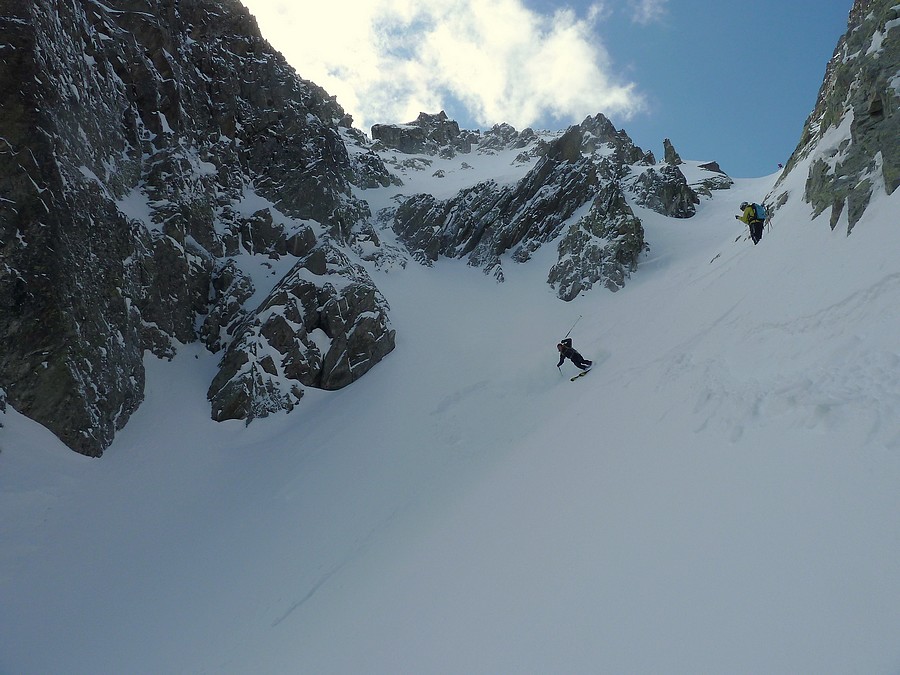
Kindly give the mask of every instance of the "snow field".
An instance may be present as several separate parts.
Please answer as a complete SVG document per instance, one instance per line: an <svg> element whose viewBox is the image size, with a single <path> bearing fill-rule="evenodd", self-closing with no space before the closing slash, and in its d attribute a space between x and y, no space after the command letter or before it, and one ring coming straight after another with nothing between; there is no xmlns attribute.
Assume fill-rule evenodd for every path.
<svg viewBox="0 0 900 675"><path fill-rule="evenodd" d="M900 669L900 535L900 349L897 195L875 202L849 238L793 196L755 248L733 217L741 200L759 200L773 185L773 176L745 181L703 203L696 218L680 222L640 210L652 249L625 288L615 295L599 289L562 304L544 281L556 251L547 245L526 266L506 262L504 285L455 260L372 273L391 305L397 350L352 387L336 392L309 391L296 411L250 424L211 422L205 394L216 360L196 345L182 346L172 364L148 357L148 398L100 462L76 456L38 427L9 410L0 431L0 673L300 672L331 673L663 672L886 673ZM592 374L573 383L556 371L556 343L581 314L572 334L576 348L597 363ZM800 195L802 184L780 188Z"/></svg>

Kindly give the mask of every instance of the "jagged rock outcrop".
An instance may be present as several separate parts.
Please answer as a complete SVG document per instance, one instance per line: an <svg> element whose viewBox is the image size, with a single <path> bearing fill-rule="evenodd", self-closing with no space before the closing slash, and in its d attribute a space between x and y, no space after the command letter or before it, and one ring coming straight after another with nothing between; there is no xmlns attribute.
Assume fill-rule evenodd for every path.
<svg viewBox="0 0 900 675"><path fill-rule="evenodd" d="M840 40L827 68L814 110L807 120L799 144L787 164L780 180L801 166L808 166L804 199L811 204L816 215L831 208L830 223L833 230L843 213L847 213L847 232L851 231L863 214L875 190L892 194L900 184L900 90L897 83L900 66L900 6L893 0L856 0L849 14L848 31ZM784 196L776 198L778 203L784 203Z"/></svg>
<svg viewBox="0 0 900 675"><path fill-rule="evenodd" d="M271 299L271 288L254 288L244 264L256 269L258 258L269 261L272 287L279 285L279 269L297 278L327 244L370 251L379 246L366 203L352 197L351 182L388 185L391 176L373 153L359 152L351 161L340 124L347 124L346 114L324 90L301 78L261 37L254 19L237 0L35 0L4 5L0 54L0 123L4 129L0 168L0 382L12 407L42 423L78 452L98 456L143 400L143 351L170 356L178 343L201 339L212 349L226 349L225 372L245 335L240 327L272 315L272 302L251 305L257 294ZM338 359L313 386L339 386L356 378L389 350L386 308L369 298L375 286L346 265L344 282L308 274L326 306L331 289L340 288L332 303L356 307L361 317L373 311L379 331L362 320L352 325L331 320L326 331L333 344L347 343L351 369L344 373ZM247 411L279 398L287 409L301 384L288 369L276 392L247 388ZM242 385L228 377L233 393Z"/></svg>
<svg viewBox="0 0 900 675"><path fill-rule="evenodd" d="M256 289L248 275L240 269L233 259L227 259L212 276L210 292L212 297L210 309L201 326L199 336L209 350L215 353L221 350L233 340L236 330L236 325L247 316L246 303L254 294Z"/></svg>
<svg viewBox="0 0 900 675"><path fill-rule="evenodd" d="M435 115L421 112L415 121L405 124L377 124L372 126L371 133L373 140L378 141L384 146L408 154L423 154L451 156L456 152L471 153L472 135L468 133L462 133L457 122L449 119L446 112L442 111Z"/></svg>
<svg viewBox="0 0 900 675"><path fill-rule="evenodd" d="M303 395L301 385L331 390L346 386L364 374L394 348L394 332L390 327L387 314L388 305L363 268L354 264L337 248L326 244L299 260L262 303L257 311L240 325L224 356L222 367L210 386L209 393L215 420L236 419L251 420L281 410L291 410Z"/></svg>
<svg viewBox="0 0 900 675"><path fill-rule="evenodd" d="M222 360L208 391L212 418L250 420L295 407L308 387L334 390L356 381L395 348L388 304L365 269L403 265L409 256L390 240L384 245L374 223L389 226L414 257L426 263L442 256L460 257L502 281L504 264L530 261L541 246L555 244L558 256L547 277L560 298L569 300L596 285L617 291L635 269L646 246L641 222L628 204L640 204L676 218L692 216L696 196L666 148L667 164L660 165L601 114L559 133L521 131L502 123L483 133L463 130L443 112L403 125L376 125L370 142L328 93L302 78L262 38L249 12L236 0L37 0L9 5L0 20L7 41L0 45L0 122L4 125L0 164L0 400L43 424L78 452L99 456L142 402L145 352L171 358L181 344L199 340ZM465 162L442 161L473 151L487 156L505 153L514 172L470 187L445 200L424 193L389 203L384 188L403 185L391 166L405 176L424 170L437 179L471 167ZM362 195L374 189L384 210L374 217Z"/></svg>
<svg viewBox="0 0 900 675"><path fill-rule="evenodd" d="M402 185L402 180L388 170L381 158L372 148L369 140L360 130L341 128L342 133L345 139L345 145L349 155L351 170L350 182L357 187L364 189Z"/></svg>
<svg viewBox="0 0 900 675"><path fill-rule="evenodd" d="M717 162L713 161L696 165L698 168L710 174L690 184L692 189L699 195L704 195L711 198L713 190L722 190L729 189L734 185L734 181L722 170Z"/></svg>
<svg viewBox="0 0 900 675"><path fill-rule="evenodd" d="M500 186L490 180L460 192L453 199L439 200L430 195L418 195L403 202L394 213L391 228L420 261L431 262L440 256L468 258L468 262L503 281L502 256L508 253L516 263L526 262L541 245L556 239L568 228L576 231L560 249L560 260L549 280L563 299L571 299L601 279L623 281L636 265L638 255L644 250L643 230L639 220L633 216L623 194L620 179L630 171L629 165L646 157L624 132L617 131L605 116L599 115L571 128L550 144L537 164L516 185ZM593 201L588 216L569 222L578 209ZM619 281L609 281L607 287L621 287Z"/></svg>
<svg viewBox="0 0 900 675"><path fill-rule="evenodd" d="M540 153L545 150L534 131L530 128L526 128L522 132L518 132L514 127L505 123L495 125L478 139L478 152L482 153L492 151L496 151L514 148L526 148L536 143L534 151Z"/></svg>
<svg viewBox="0 0 900 675"><path fill-rule="evenodd" d="M664 161L666 165L676 166L682 164L682 160L671 142L667 137L663 142L664 150Z"/></svg>
<svg viewBox="0 0 900 675"><path fill-rule="evenodd" d="M610 120L600 113L592 117L588 117L579 125L582 135L582 152L587 153L592 153L609 148L613 150L611 161L616 167L640 163L646 163L653 153L642 151L632 140L624 130L616 130Z"/></svg>
<svg viewBox="0 0 900 675"><path fill-rule="evenodd" d="M678 218L690 218L696 214L696 206L699 202L699 198L693 189L689 186L683 173L677 166L666 164L659 167L650 167L642 171L628 181L629 187L633 192L637 203L663 215Z"/></svg>
<svg viewBox="0 0 900 675"><path fill-rule="evenodd" d="M717 161L713 161L711 162L703 163L698 165L698 168L708 171L716 173L725 175Z"/></svg>
<svg viewBox="0 0 900 675"><path fill-rule="evenodd" d="M641 222L633 213L619 184L610 181L602 188L591 204L590 211L568 230L558 245L559 261L550 269L547 282L556 289L558 297L568 302L598 282L611 291L617 291L623 287L626 279L636 270L640 254L646 249Z"/></svg>

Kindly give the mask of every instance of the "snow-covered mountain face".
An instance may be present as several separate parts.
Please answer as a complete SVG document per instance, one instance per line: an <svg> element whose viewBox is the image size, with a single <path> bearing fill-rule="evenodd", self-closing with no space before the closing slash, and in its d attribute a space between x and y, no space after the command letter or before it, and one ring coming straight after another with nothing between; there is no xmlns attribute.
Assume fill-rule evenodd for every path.
<svg viewBox="0 0 900 675"><path fill-rule="evenodd" d="M250 420L297 406L306 388L339 389L359 379L395 348L389 306L372 275L411 263L430 265L440 258L460 258L503 282L511 265L544 265L547 282L561 301L623 287L649 247L636 206L676 219L692 218L700 199L733 184L715 163L683 162L667 138L661 163L600 114L562 132L518 131L503 123L484 133L462 130L442 112L400 125L375 125L369 139L322 88L300 78L261 37L254 21L237 1L39 0L2 19L6 35L3 114L7 151L0 155L0 248L0 342L0 397L84 454L100 455L144 399L144 352L170 359L180 345L198 341L222 358L207 392L213 420ZM833 228L847 200L851 228L880 176L888 193L896 187L896 52L896 9L886 2L857 2L851 17L851 32L841 41L808 130L788 169L809 171L806 196L818 212L831 205ZM790 195L777 189L766 201L782 206Z"/></svg>
<svg viewBox="0 0 900 675"><path fill-rule="evenodd" d="M442 112L438 115L421 114L417 120L405 125L375 125L373 149L409 184L422 183L420 192L390 188L392 202L376 211L380 225L390 227L415 259L429 265L439 257L463 258L503 282L503 265L527 263L540 247L553 243L558 257L547 273L547 280L562 300L570 300L597 284L613 291L620 289L633 271L646 247L641 222L630 206L630 201L676 219L693 216L699 197L677 165L681 163L673 147L669 162L658 166L652 154L637 147L624 131L617 131L602 113L562 132L517 131L508 125L497 125L486 133L463 132ZM705 174L694 186L701 191L729 186L730 180L720 172L699 168ZM449 192L441 187L444 180L454 186ZM371 202L378 202L378 195L365 195ZM410 177L409 171L418 171L424 176Z"/></svg>
<svg viewBox="0 0 900 675"><path fill-rule="evenodd" d="M136 242L129 245L138 268L121 293L155 353L175 353L171 361L145 353L144 399L98 463L69 451L52 434L20 413L22 389L0 413L0 673L218 672L313 673L708 673L814 673L900 673L900 537L900 350L899 194L874 193L850 238L803 199L810 164L835 128L785 175L732 180L665 147L663 164L635 152L625 163L619 185L603 182L603 161L627 142L595 140L596 117L549 153L566 133L520 132L504 126L478 135L436 118L445 129L404 149L311 113L302 120L332 140L349 177L338 201L370 213L340 239L329 221L286 214L262 148L235 127L234 161L195 181L225 203L209 219L226 252L219 257L193 234L177 239L178 199L188 182L161 158L173 196L148 201L165 184L134 155L142 179L88 223L66 216L99 281L116 281L115 241ZM555 237L530 252L531 233L479 270L471 253L503 240L489 222L469 246L448 218L433 221L448 237L414 236L433 248L408 243L401 212L427 202L465 208L467 190L501 207L543 192L530 190L536 175L565 176L567 156L597 177L596 190L620 190L650 247L620 290L609 293L604 280L565 303L547 282L567 235L593 207L593 199L576 208ZM296 339L314 287L364 291L372 279L389 303L396 348L362 378L336 392L292 382L274 345ZM30 294L78 268L72 254L46 253L68 233L15 221L3 191L2 349L32 357L22 342L39 333ZM242 352L277 393L307 387L294 411L254 422L212 420L206 394L236 381ZM36 163L3 153L2 185L22 188L18 211L53 224L28 190L57 160L33 144ZM640 188L676 167L700 201L690 218L673 218ZM194 269L213 269L180 339L167 327ZM766 197L774 213L758 247L734 217L739 203ZM556 342L567 333L594 367L589 376L569 382L577 367L557 362ZM96 210L115 179L95 170L77 204ZM71 194L40 183L47 204L62 210ZM302 326L321 354L341 338ZM261 46L246 68L279 62ZM496 224L509 228L522 210L507 208ZM221 59L238 58L243 42L231 41ZM18 287L23 310L11 315L10 292ZM226 190L218 176L255 181ZM1 385L8 388L14 362L4 359ZM185 268L161 254L183 250ZM326 324L348 316L338 304ZM97 397L112 395L98 375ZM523 264L512 257L521 246L530 256ZM84 288L100 298L114 287Z"/></svg>
<svg viewBox="0 0 900 675"><path fill-rule="evenodd" d="M803 199L813 207L816 217L830 208L830 225L833 230L839 225L849 234L867 208L874 192L892 194L900 184L900 79L900 6L893 0L856 0L850 13L848 31L840 40L830 62L814 109L806 122L799 144L788 163L783 177L773 192L774 204L783 205L789 196L780 186L792 171L806 171L807 177Z"/></svg>
<svg viewBox="0 0 900 675"><path fill-rule="evenodd" d="M377 245L367 205L351 196L350 182L387 180L379 161L351 163L337 127L345 113L323 90L301 79L260 36L254 21L237 0L139 1L42 0L11 5L3 21L3 133L6 150L0 155L2 266L0 270L0 385L15 408L44 424L78 452L98 456L142 401L144 383L143 352L170 357L178 344L199 340L225 355L209 393L214 418L250 418L295 405L305 386L336 389L360 377L394 347L385 301L352 251Z"/></svg>
<svg viewBox="0 0 900 675"><path fill-rule="evenodd" d="M399 128L387 126L374 144L357 130L335 101L313 83L302 80L261 37L253 19L238 2L42 0L19 5L5 18L5 152L0 158L3 263L0 300L7 309L0 318L0 388L13 407L48 427L76 451L99 456L143 400L145 351L170 358L179 344L200 341L223 358L208 391L213 419L251 419L296 406L306 387L338 389L358 379L394 348L389 308L367 269L461 255L503 280L502 255L523 263L542 245L555 241L560 253L547 278L563 300L599 284L615 291L636 267L646 242L624 192L629 184L641 202L681 218L691 215L697 198L674 163L654 170L654 161L600 115L564 133L539 134L502 125L485 134L460 131L454 122L431 115ZM400 189L409 172L462 152L464 166L502 167L503 178L476 168L456 193L437 196L432 186L413 196ZM376 226L391 228L410 251L382 245ZM369 207L391 189L400 200Z"/></svg>

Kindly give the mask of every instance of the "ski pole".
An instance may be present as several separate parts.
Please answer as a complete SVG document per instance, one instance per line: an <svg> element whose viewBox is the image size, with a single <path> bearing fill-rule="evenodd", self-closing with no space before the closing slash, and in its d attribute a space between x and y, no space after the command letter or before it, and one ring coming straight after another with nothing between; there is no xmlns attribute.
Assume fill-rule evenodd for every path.
<svg viewBox="0 0 900 675"><path fill-rule="evenodd" d="M575 321L572 326L563 338L568 337L571 332L574 328L577 323L579 322L583 315L579 315L579 316Z"/></svg>

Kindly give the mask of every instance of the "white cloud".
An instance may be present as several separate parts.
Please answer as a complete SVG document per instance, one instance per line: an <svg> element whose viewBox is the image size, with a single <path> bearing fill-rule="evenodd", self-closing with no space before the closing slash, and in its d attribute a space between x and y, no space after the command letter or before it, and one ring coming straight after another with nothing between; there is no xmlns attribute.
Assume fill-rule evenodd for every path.
<svg viewBox="0 0 900 675"><path fill-rule="evenodd" d="M628 4L632 14L632 20L637 23L646 24L661 19L666 13L668 0L629 0Z"/></svg>
<svg viewBox="0 0 900 675"><path fill-rule="evenodd" d="M303 3L303 8L285 0L241 0L257 18L264 36L292 63L300 75L326 88L353 117L356 125L366 131L372 123L411 121L422 111L435 112L444 109L461 121L466 116L483 128L502 121L521 128L552 120L569 123L599 112L628 116L641 108L642 102L633 85L614 77L609 56L592 28L606 13L604 2L593 2L584 18L567 9L548 16L529 10L518 0L370 0L358 3Z"/></svg>

